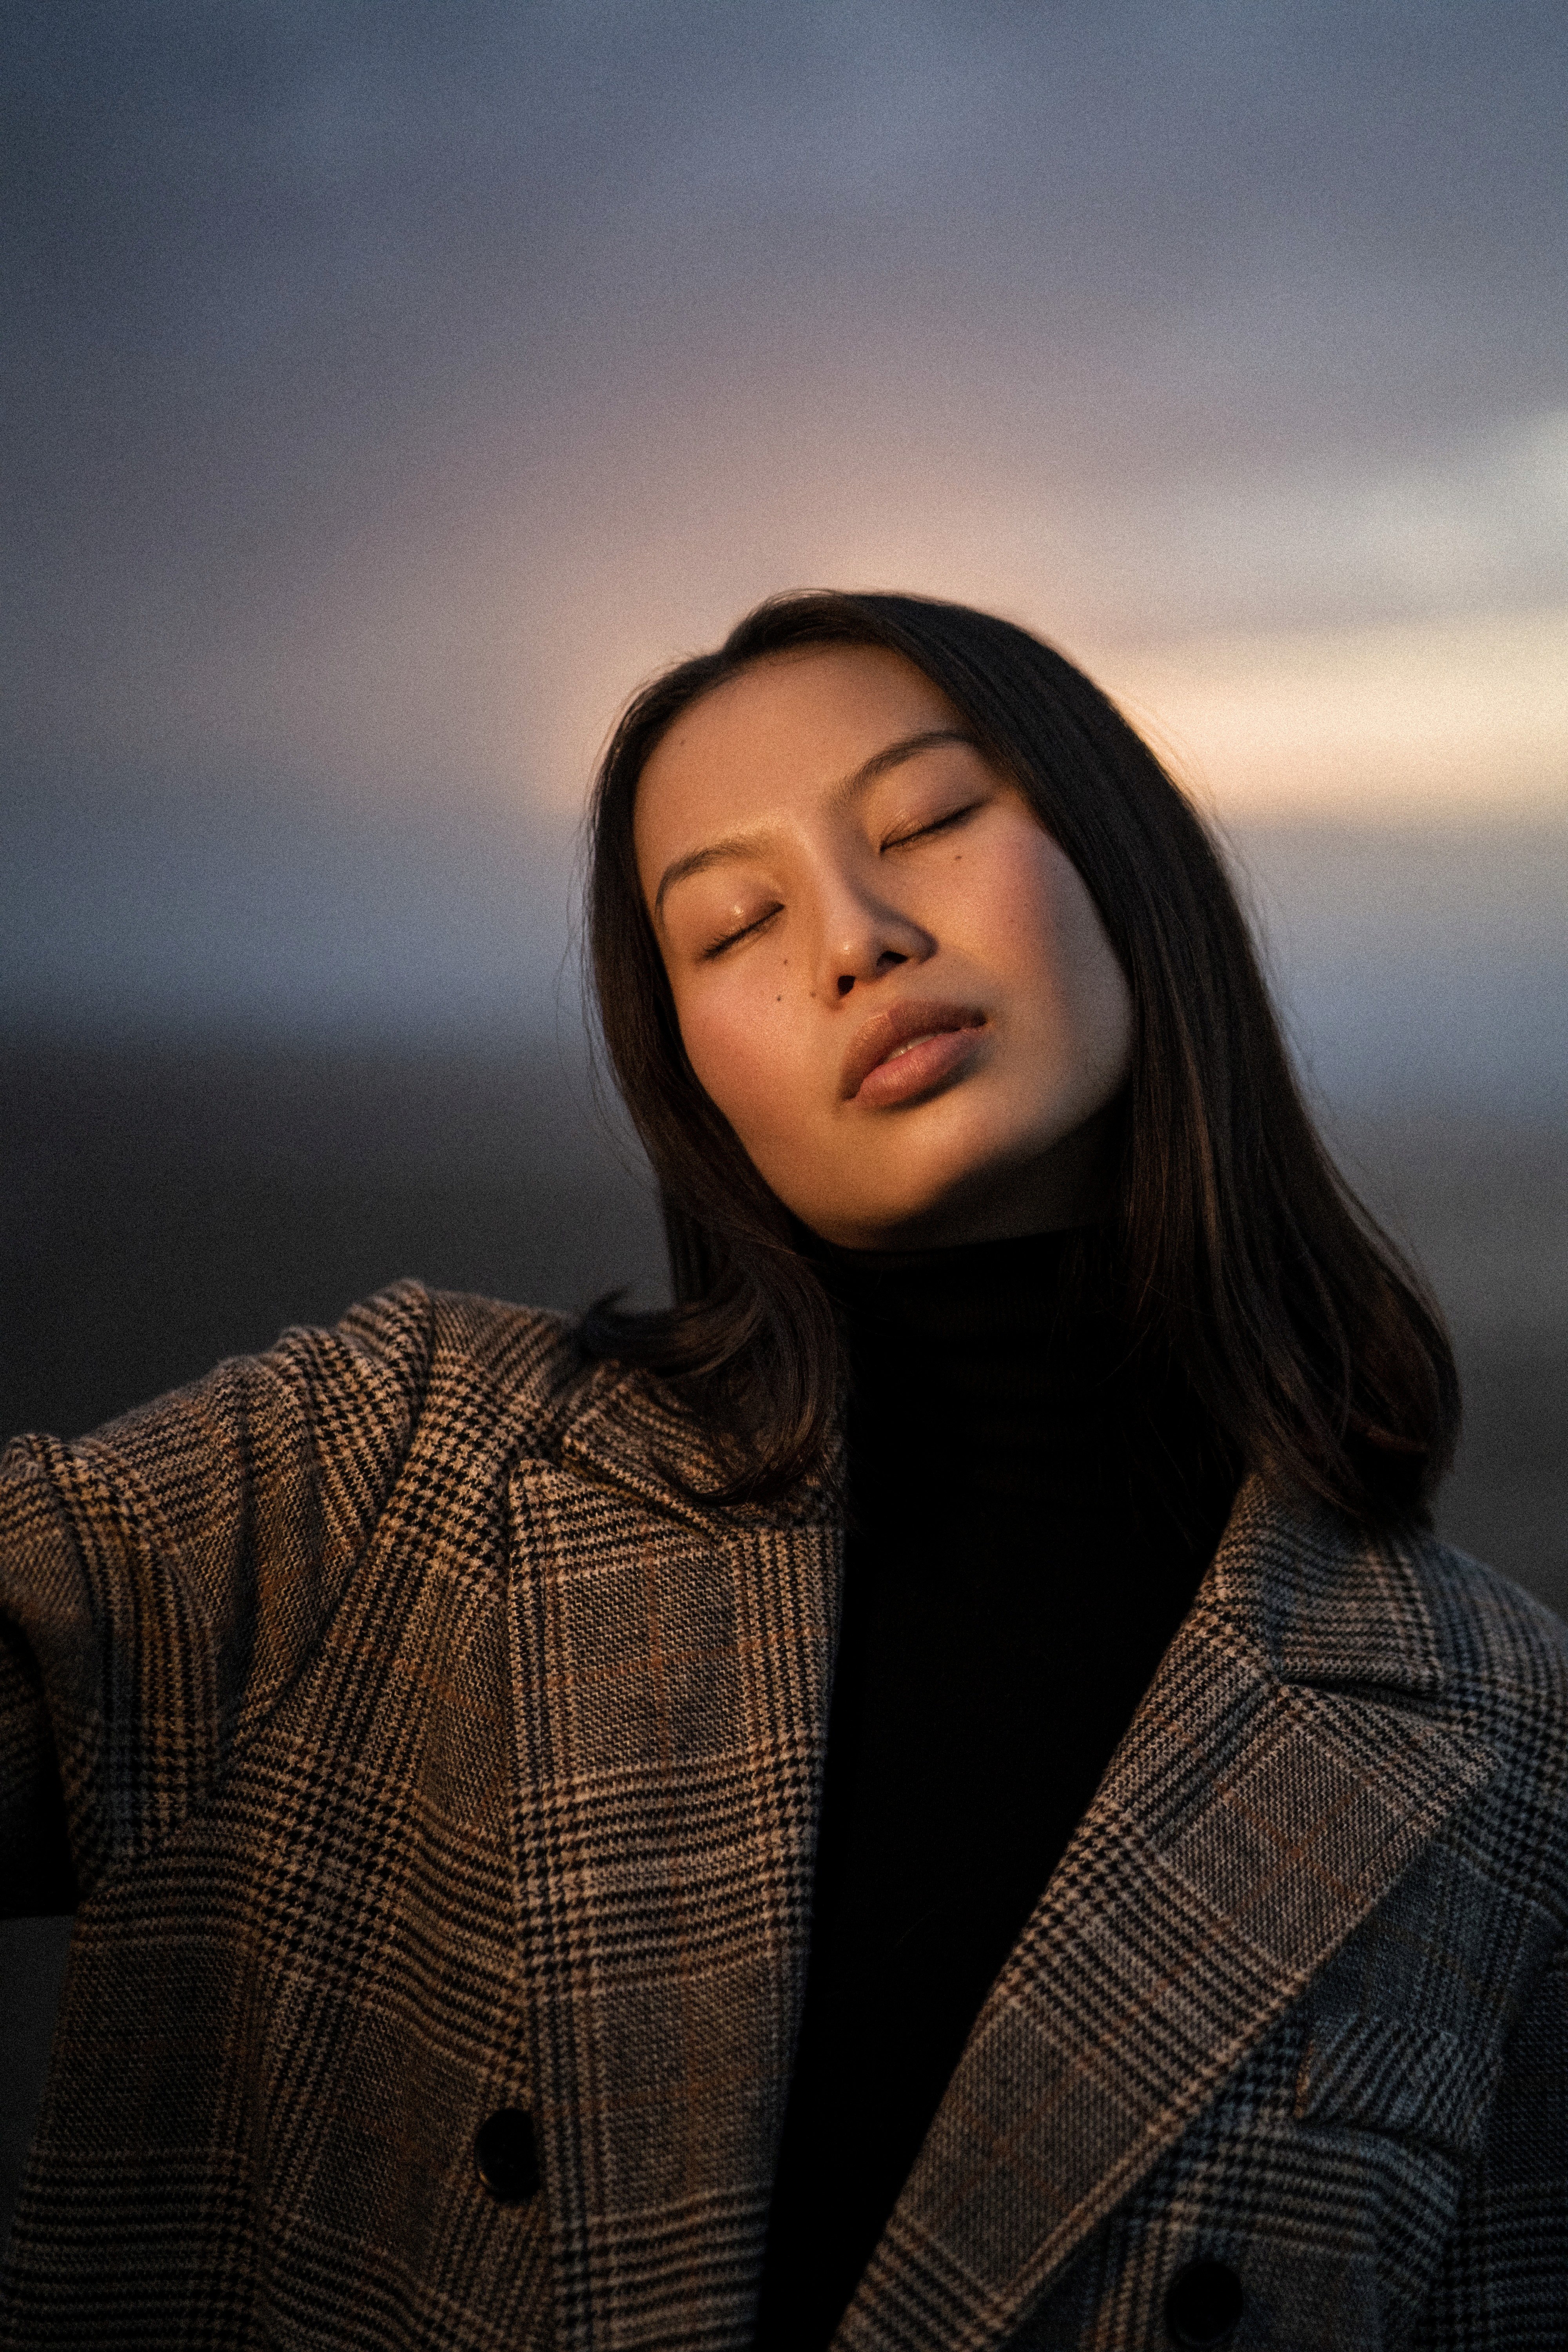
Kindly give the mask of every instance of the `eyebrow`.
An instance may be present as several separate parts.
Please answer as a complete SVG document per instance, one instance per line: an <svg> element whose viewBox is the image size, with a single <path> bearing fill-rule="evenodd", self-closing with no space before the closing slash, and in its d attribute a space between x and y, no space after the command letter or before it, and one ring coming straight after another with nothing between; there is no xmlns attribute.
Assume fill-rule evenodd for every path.
<svg viewBox="0 0 1568 2352"><path fill-rule="evenodd" d="M878 778L929 748L944 743L957 743L978 750L973 737L959 730L932 729L894 741L877 751L833 787L829 798L836 804L843 804ZM767 839L766 832L756 830L726 836L673 860L660 877L653 905L656 920L660 918L666 892L676 884L720 863L752 853Z"/></svg>

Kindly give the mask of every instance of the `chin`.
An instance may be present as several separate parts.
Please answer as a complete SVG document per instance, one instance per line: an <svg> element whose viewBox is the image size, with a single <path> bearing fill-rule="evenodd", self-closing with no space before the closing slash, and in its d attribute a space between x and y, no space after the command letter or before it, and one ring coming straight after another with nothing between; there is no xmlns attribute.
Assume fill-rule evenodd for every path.
<svg viewBox="0 0 1568 2352"><path fill-rule="evenodd" d="M953 1182L901 1188L847 1204L842 1201L817 1203L816 1212L797 1211L804 1222L827 1240L847 1247L934 1247L972 1237L970 1228L987 1221L987 1213L996 1213L986 1185L971 1176Z"/></svg>
<svg viewBox="0 0 1568 2352"><path fill-rule="evenodd" d="M1069 1136L1032 1134L994 1142L990 1150L949 1157L908 1172L906 1181L889 1184L873 1203L857 1204L855 1224L869 1233L874 1225L890 1246L941 1246L1059 1228L1089 1221L1097 1212L1075 1152L1057 1157L1061 1143L1073 1141Z"/></svg>

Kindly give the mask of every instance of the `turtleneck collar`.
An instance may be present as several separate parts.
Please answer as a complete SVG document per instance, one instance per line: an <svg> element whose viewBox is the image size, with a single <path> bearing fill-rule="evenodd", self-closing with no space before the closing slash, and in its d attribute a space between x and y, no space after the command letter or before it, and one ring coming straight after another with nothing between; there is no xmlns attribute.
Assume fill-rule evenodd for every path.
<svg viewBox="0 0 1568 2352"><path fill-rule="evenodd" d="M912 1373L941 1381L984 1358L1000 1356L1016 1370L1025 1360L1076 1371L1079 1379L1105 1364L1111 1351L1112 1321L1096 1298L1090 1251L1097 1229L1089 1226L920 1251L826 1249L822 1263L826 1286L845 1314L855 1358L902 1360Z"/></svg>
<svg viewBox="0 0 1568 2352"><path fill-rule="evenodd" d="M1136 1504L1135 1517L1212 1525L1215 1486L1232 1491L1235 1474L1215 1456L1215 1433L1180 1377L1139 1362L1109 1297L1096 1226L921 1251L824 1250L823 1279L844 1316L851 1368L849 1433L852 1475L864 1501L874 1485L881 1510L890 1492L911 1481L928 1492L934 1478L961 1512L976 1497L1102 1511L1108 1485Z"/></svg>

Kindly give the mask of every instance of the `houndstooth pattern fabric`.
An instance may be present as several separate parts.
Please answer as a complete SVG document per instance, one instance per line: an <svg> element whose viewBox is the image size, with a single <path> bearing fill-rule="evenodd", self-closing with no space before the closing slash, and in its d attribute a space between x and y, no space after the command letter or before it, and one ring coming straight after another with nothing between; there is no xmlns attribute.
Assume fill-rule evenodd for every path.
<svg viewBox="0 0 1568 2352"><path fill-rule="evenodd" d="M557 1319L401 1286L328 1333L302 1332L75 1445L20 1441L0 1475L0 1813L9 1909L47 1899L60 1792L80 1898L49 2088L13 2236L0 2344L47 2347L740 2352L749 2336L803 1981L842 1542L823 1486L778 1510L708 1508L677 1489L708 1474L700 1440L651 1380L606 1366L581 1374ZM843 2352L1160 2347L1169 2284L1194 2258L1229 2263L1246 2293L1233 2346L1521 2352L1562 2343L1568 2263L1568 1635L1543 1610L1434 1542L1382 1546L1254 1484L1087 1817L985 2004L889 2226L837 2336ZM497 2205L475 2177L476 2128L506 2107L531 2110L543 2186L525 2205Z"/></svg>

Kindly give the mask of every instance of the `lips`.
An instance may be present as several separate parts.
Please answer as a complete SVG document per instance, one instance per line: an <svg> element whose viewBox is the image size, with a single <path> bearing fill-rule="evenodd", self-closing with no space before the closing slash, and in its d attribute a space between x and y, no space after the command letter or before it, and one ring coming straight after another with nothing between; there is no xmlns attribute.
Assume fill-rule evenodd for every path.
<svg viewBox="0 0 1568 2352"><path fill-rule="evenodd" d="M871 1017L860 1028L847 1050L841 1071L841 1093L844 1099L856 1098L871 1072L906 1055L940 1062L942 1070L933 1068L932 1077L943 1074L953 1058L951 1049L938 1056L929 1056L918 1042L984 1027L985 1015L973 1006L902 1000Z"/></svg>

